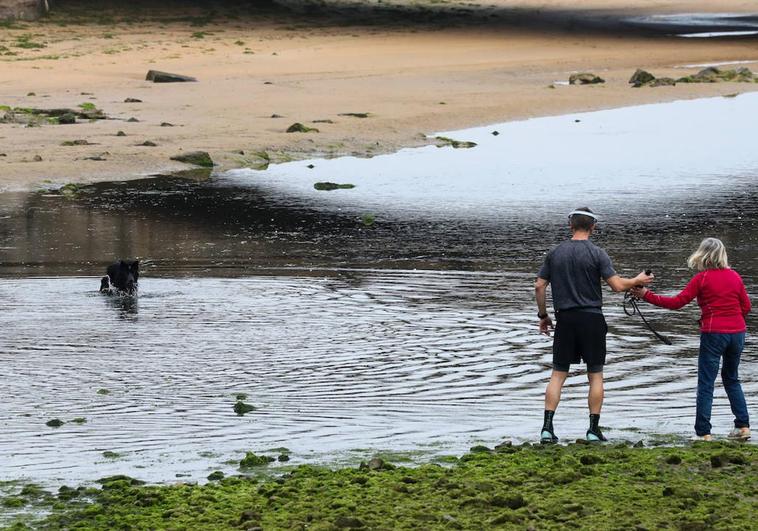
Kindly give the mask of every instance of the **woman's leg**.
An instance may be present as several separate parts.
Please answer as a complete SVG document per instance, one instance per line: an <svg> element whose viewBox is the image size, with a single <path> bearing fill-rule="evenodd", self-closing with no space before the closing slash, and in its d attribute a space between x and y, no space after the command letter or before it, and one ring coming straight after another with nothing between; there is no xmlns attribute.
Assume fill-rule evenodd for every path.
<svg viewBox="0 0 758 531"><path fill-rule="evenodd" d="M714 385L718 372L721 356L726 347L727 335L708 333L701 333L700 347L698 365L698 377L695 430L698 436L711 434L711 425L710 421L712 408Z"/></svg>
<svg viewBox="0 0 758 531"><path fill-rule="evenodd" d="M723 382L730 404L732 412L735 418L734 422L735 428L749 427L749 417L746 402L739 378L738 374L738 370L741 354L744 347L745 333L732 334L733 337L724 354L723 368L721 373Z"/></svg>

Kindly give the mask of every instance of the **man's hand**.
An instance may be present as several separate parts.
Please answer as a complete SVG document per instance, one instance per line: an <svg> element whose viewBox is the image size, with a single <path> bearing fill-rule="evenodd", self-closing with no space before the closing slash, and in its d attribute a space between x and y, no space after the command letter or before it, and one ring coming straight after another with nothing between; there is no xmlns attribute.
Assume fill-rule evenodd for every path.
<svg viewBox="0 0 758 531"><path fill-rule="evenodd" d="M638 286L646 286L653 282L654 278L655 278L653 274L649 274L649 275L644 272L641 272L633 279L637 287Z"/></svg>
<svg viewBox="0 0 758 531"><path fill-rule="evenodd" d="M550 330L554 329L552 321L548 315L540 320L539 325L540 333L550 337Z"/></svg>

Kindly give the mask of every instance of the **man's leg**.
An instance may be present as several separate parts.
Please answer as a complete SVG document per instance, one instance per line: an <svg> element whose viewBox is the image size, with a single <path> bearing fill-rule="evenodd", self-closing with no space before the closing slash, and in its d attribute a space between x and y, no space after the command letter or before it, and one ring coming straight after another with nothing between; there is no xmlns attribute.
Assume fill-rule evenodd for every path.
<svg viewBox="0 0 758 531"><path fill-rule="evenodd" d="M558 370L552 370L551 378L546 389L545 400L545 410L554 412L558 407L561 397L562 388L568 376L568 371Z"/></svg>
<svg viewBox="0 0 758 531"><path fill-rule="evenodd" d="M591 415L600 415L604 398L604 389L603 372L601 370L597 372L588 372L589 387L588 400L589 410Z"/></svg>
<svg viewBox="0 0 758 531"><path fill-rule="evenodd" d="M590 414L590 421L589 428L586 435L588 441L607 441L606 437L602 433L599 427L600 414L604 398L604 387L602 366L597 367L588 367L588 377L589 385L588 402Z"/></svg>
<svg viewBox="0 0 758 531"><path fill-rule="evenodd" d="M565 367L559 367L559 369L554 369L547 387L545 395L545 402L544 421L541 433L541 443L556 443L558 440L554 433L553 420L554 415L560 401L562 388L568 375L568 370L561 370Z"/></svg>

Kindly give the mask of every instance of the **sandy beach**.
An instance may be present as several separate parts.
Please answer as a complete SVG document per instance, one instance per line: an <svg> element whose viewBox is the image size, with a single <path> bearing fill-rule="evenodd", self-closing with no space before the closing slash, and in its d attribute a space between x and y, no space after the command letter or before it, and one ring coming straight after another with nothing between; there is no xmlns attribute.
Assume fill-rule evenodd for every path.
<svg viewBox="0 0 758 531"><path fill-rule="evenodd" d="M0 190L34 189L46 182L60 183L126 179L187 168L169 157L190 150L208 150L220 170L263 164L262 151L274 162L315 156L372 155L429 143L427 135L440 131L539 116L680 99L732 95L758 89L758 83L705 83L633 88L627 82L637 67L674 78L697 72L703 65L736 63L758 71L758 41L753 37L721 39L687 39L624 24L626 18L659 14L704 12L749 13L756 10L752 2L731 0L715 3L702 1L499 0L479 3L424 0L417 2L294 4L212 12L186 8L93 10L86 1L65 6L44 20L0 26L0 105L10 108L73 108L92 103L109 118L70 125L0 123ZM150 68L197 77L196 83L154 84L144 79ZM569 86L565 84L573 72L592 72L607 80L602 85ZM319 130L311 133L285 133L295 121Z"/></svg>

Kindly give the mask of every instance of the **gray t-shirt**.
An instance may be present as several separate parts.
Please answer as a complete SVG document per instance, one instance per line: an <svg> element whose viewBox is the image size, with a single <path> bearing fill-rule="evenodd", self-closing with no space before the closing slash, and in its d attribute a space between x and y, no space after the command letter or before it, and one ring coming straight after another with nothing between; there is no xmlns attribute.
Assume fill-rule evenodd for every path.
<svg viewBox="0 0 758 531"><path fill-rule="evenodd" d="M587 240L569 240L560 244L548 253L542 266L537 276L550 282L552 289L553 305L556 311L575 309L581 309L591 311L601 311L602 305L602 299L601 278L606 280L616 274L609 256L604 250Z"/></svg>

